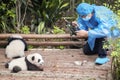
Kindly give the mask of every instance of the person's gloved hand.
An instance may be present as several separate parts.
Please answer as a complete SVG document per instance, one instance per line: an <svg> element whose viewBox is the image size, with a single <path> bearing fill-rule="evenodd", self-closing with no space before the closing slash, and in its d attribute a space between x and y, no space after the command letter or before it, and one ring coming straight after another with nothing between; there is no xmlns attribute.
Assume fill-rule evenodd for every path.
<svg viewBox="0 0 120 80"><path fill-rule="evenodd" d="M77 28L79 26L77 22L78 21L73 21L72 24L72 26Z"/></svg>
<svg viewBox="0 0 120 80"><path fill-rule="evenodd" d="M88 31L84 30L78 30L80 31L76 31L77 36L83 38L87 38L88 36Z"/></svg>
<svg viewBox="0 0 120 80"><path fill-rule="evenodd" d="M97 59L96 57L95 64L99 64L100 65L104 64L109 61L111 60L107 57L102 58L98 57Z"/></svg>

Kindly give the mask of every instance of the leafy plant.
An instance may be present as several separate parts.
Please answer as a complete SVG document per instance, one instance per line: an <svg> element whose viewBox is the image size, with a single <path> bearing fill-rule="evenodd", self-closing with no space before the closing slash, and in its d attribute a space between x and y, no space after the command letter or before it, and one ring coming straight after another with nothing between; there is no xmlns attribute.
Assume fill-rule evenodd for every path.
<svg viewBox="0 0 120 80"><path fill-rule="evenodd" d="M29 34L30 32L30 30L28 26L23 26L21 30L22 33L25 34Z"/></svg>
<svg viewBox="0 0 120 80"><path fill-rule="evenodd" d="M3 33L12 32L17 32L18 33L22 31L20 30L23 25L24 27L24 22L23 24L26 15L27 5L28 0L25 0L26 4L26 6L24 6L23 10L22 7L22 3L25 1L23 0L2 0L0 4L0 29L1 31L0 32L5 32Z"/></svg>
<svg viewBox="0 0 120 80"><path fill-rule="evenodd" d="M31 4L29 5L29 9L32 13L33 14L35 15L35 19L33 20L36 22L36 26L37 24L39 28L38 29L40 29L40 24L43 23L44 23L44 28L47 28L44 30L48 30L46 29L51 28L52 29L55 22L62 17L63 12L64 13L63 9L64 11L69 4L68 2L64 2L64 0L31 0ZM41 30L37 30L39 31ZM36 32L38 33L40 32ZM43 26L42 27L43 29Z"/></svg>
<svg viewBox="0 0 120 80"><path fill-rule="evenodd" d="M66 32L64 30L59 28L60 27L54 26L53 33L56 34L62 34Z"/></svg>
<svg viewBox="0 0 120 80"><path fill-rule="evenodd" d="M112 76L114 80L120 80L120 52L119 54L120 50L120 38L119 38L112 40L112 42L111 43L113 47L111 55L112 57L112 66L111 64L112 68L111 67L112 70Z"/></svg>
<svg viewBox="0 0 120 80"><path fill-rule="evenodd" d="M45 22L43 21L41 21L38 26L38 30L37 28L38 32L37 30L38 34L46 33L45 32L45 27L44 29L45 25Z"/></svg>
<svg viewBox="0 0 120 80"><path fill-rule="evenodd" d="M14 0L9 1L9 0L8 1L4 0L6 1L1 1L0 6L0 32L4 32L4 33L8 32L12 32L10 31L14 28L15 24L14 22L15 18L15 7L14 9L15 4Z"/></svg>

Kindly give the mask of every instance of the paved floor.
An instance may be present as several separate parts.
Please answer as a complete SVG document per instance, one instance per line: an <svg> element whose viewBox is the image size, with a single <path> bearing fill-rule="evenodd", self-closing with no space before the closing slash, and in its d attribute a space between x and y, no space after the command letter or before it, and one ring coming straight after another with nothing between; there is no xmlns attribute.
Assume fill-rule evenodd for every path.
<svg viewBox="0 0 120 80"><path fill-rule="evenodd" d="M22 71L18 73L9 73L11 72L7 69L5 69L4 64L9 60L4 57L4 49L0 49L0 80L112 80L111 77L111 72L110 74L111 68L111 62L109 62L103 65L95 65L94 62L95 58L96 60L97 55L87 56L83 54L82 50L78 49L65 49L61 50L57 49L33 49L26 52L25 51L26 55L36 52L39 52L43 57L45 62L44 67L44 71Z"/></svg>

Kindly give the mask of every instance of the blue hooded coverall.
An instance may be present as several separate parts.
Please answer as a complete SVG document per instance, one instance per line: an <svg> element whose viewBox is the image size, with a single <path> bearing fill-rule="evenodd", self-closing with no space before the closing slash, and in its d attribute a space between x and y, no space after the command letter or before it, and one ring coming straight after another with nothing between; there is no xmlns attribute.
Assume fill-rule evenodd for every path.
<svg viewBox="0 0 120 80"><path fill-rule="evenodd" d="M98 53L98 56L101 57L106 57L106 52L103 48L103 42L105 37L118 36L118 35L120 32L116 30L116 31L111 31L111 28L116 26L117 25L116 16L111 10L106 7L102 6L91 5L86 3L82 3L78 5L76 9L77 12L79 16L77 21L79 26L79 30L87 30L88 32L88 40L86 45L85 45L83 50L85 54L91 54ZM92 13L93 15L89 21L84 21L81 16L85 16L89 14ZM114 32L114 34L112 33Z"/></svg>

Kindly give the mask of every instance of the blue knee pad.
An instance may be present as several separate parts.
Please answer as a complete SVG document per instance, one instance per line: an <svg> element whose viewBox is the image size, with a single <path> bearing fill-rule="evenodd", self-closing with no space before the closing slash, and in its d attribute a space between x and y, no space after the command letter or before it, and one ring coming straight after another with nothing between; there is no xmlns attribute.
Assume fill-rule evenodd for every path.
<svg viewBox="0 0 120 80"><path fill-rule="evenodd" d="M104 64L109 61L111 60L107 57L102 58L98 57L97 59L96 57L95 64L99 64L100 65Z"/></svg>

